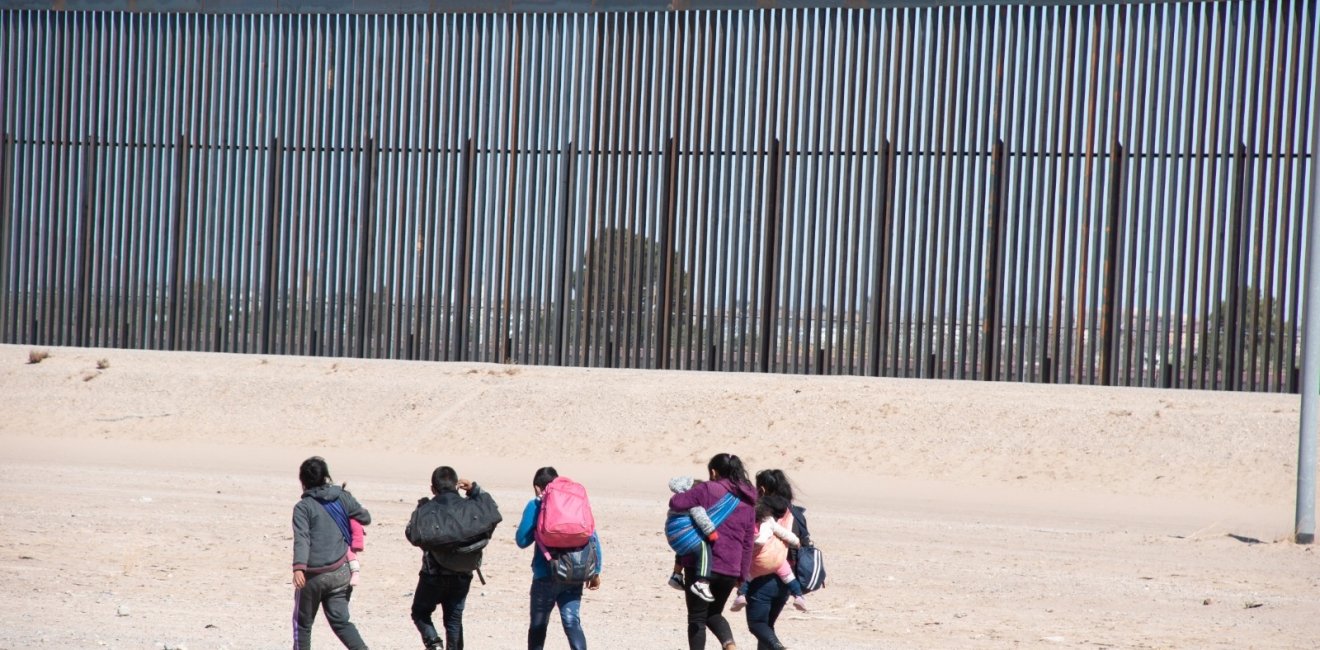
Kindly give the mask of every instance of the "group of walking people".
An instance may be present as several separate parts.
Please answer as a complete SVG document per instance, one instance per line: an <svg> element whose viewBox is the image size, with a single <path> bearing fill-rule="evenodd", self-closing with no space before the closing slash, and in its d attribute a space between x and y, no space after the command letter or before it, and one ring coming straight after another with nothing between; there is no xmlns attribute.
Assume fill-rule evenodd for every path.
<svg viewBox="0 0 1320 650"><path fill-rule="evenodd" d="M791 596L799 610L807 607L791 570L796 547L808 541L804 511L793 503L792 485L782 471L773 469L757 472L754 483L738 456L721 453L709 459L708 480L671 480L670 523L678 521L692 528L689 552L678 554L670 585L685 592L688 644L692 650L705 649L708 630L726 650L737 650L732 629L724 613L727 604L732 611L746 610L747 625L760 650L783 649L774 625ZM431 474L431 497L420 499L405 531L408 540L423 550L423 559L410 613L426 650L463 650L462 614L474 575L481 578L482 553L501 518L492 498L473 481L461 478L453 468L442 465ZM543 648L551 615L556 607L571 650L586 650L587 644L579 613L583 590L599 589L604 557L584 490L549 466L533 473L532 497L523 509L515 537L520 549L534 546L527 640L529 650ZM322 610L339 640L351 650L368 648L349 616L349 602L356 579L355 551L361 551L361 527L371 523L371 515L347 490L333 482L325 459L313 457L301 463L299 477L304 492L293 510L294 649L309 650L312 624ZM443 636L431 617L441 609Z"/></svg>
<svg viewBox="0 0 1320 650"><path fill-rule="evenodd" d="M737 595L730 609L737 611L745 608L748 631L757 639L757 650L779 650L783 648L774 626L791 595L798 609L807 609L801 588L791 570L798 547L809 542L804 509L793 503L793 487L784 472L775 468L757 472L754 485L739 456L723 453L712 456L707 466L709 479L684 490L671 482L671 489L676 492L669 502L671 517L685 511L696 520L707 516L721 521L710 533L702 533L709 549L699 547L695 553L679 555L677 560L682 569L681 586L676 573L670 582L684 589L688 617L687 630L689 650L705 649L708 631L715 636L723 650L737 649L732 628L723 611L736 591Z"/></svg>

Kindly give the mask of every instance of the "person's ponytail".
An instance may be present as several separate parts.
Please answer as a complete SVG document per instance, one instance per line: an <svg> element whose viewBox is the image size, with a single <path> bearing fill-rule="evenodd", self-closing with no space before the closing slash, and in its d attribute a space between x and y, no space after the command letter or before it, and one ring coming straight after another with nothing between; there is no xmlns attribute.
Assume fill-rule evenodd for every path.
<svg viewBox="0 0 1320 650"><path fill-rule="evenodd" d="M718 477L729 479L737 483L750 484L747 472L740 458L735 455L724 453L714 455L708 464L708 469L714 471Z"/></svg>
<svg viewBox="0 0 1320 650"><path fill-rule="evenodd" d="M329 483L331 480L326 461L322 457L314 456L307 459L301 464L299 472L300 483L305 490L309 490Z"/></svg>

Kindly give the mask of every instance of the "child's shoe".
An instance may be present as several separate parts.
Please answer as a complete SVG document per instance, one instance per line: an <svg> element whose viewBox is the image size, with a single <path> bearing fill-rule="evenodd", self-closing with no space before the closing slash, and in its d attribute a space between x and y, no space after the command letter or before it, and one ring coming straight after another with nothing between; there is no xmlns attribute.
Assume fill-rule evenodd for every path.
<svg viewBox="0 0 1320 650"><path fill-rule="evenodd" d="M682 573L674 573L668 578L667 584L672 588L680 591L684 590Z"/></svg>
<svg viewBox="0 0 1320 650"><path fill-rule="evenodd" d="M805 596L799 595L793 597L793 606L798 610L804 612L809 611L804 597Z"/></svg>
<svg viewBox="0 0 1320 650"><path fill-rule="evenodd" d="M358 586L359 582L359 572L355 571L350 573L350 580L349 585L353 587Z"/></svg>
<svg viewBox="0 0 1320 650"><path fill-rule="evenodd" d="M747 601L746 596L740 593L735 599L729 610L735 612L740 611L746 607Z"/></svg>
<svg viewBox="0 0 1320 650"><path fill-rule="evenodd" d="M691 592L699 598L706 602L714 602L714 595L711 593L708 582L702 580L694 582L690 589Z"/></svg>

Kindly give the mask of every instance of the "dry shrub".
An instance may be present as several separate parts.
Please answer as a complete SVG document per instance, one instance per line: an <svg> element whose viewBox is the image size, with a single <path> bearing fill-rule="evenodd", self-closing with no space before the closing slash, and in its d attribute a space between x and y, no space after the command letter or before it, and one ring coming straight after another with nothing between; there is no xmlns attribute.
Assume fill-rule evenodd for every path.
<svg viewBox="0 0 1320 650"><path fill-rule="evenodd" d="M37 364L50 357L50 353L45 350L31 350L29 353L28 364Z"/></svg>
<svg viewBox="0 0 1320 650"><path fill-rule="evenodd" d="M110 367L110 363L108 359L103 358L97 361L97 369L102 370L108 369Z"/></svg>

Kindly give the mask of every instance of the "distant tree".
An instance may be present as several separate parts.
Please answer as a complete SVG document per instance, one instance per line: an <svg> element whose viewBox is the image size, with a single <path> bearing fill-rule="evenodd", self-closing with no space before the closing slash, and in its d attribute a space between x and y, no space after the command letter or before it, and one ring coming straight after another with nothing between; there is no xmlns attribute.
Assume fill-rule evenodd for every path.
<svg viewBox="0 0 1320 650"><path fill-rule="evenodd" d="M621 347L640 336L640 330L645 322L650 338L637 342L642 348L657 346L660 318L674 318L680 313L685 316L692 283L690 273L685 269L682 254L675 249L669 283L670 305L663 305L663 284L666 256L661 242L628 229L607 227L591 239L579 265L569 279L570 333L573 341L581 342L585 333L591 349L606 349L612 360L617 360ZM687 317L680 322L671 321L670 349L686 344L692 334Z"/></svg>
<svg viewBox="0 0 1320 650"><path fill-rule="evenodd" d="M1230 320L1229 300L1220 300L1208 318L1209 327L1217 341L1213 363L1221 370L1226 367L1229 351L1240 344L1247 356L1254 345L1260 358L1271 366L1286 354L1287 346L1295 344L1289 335L1292 330L1292 324L1277 297L1265 295L1255 287L1247 286L1238 304L1238 315L1239 323L1235 342L1229 340ZM1202 345L1208 345L1210 341L1203 341Z"/></svg>

